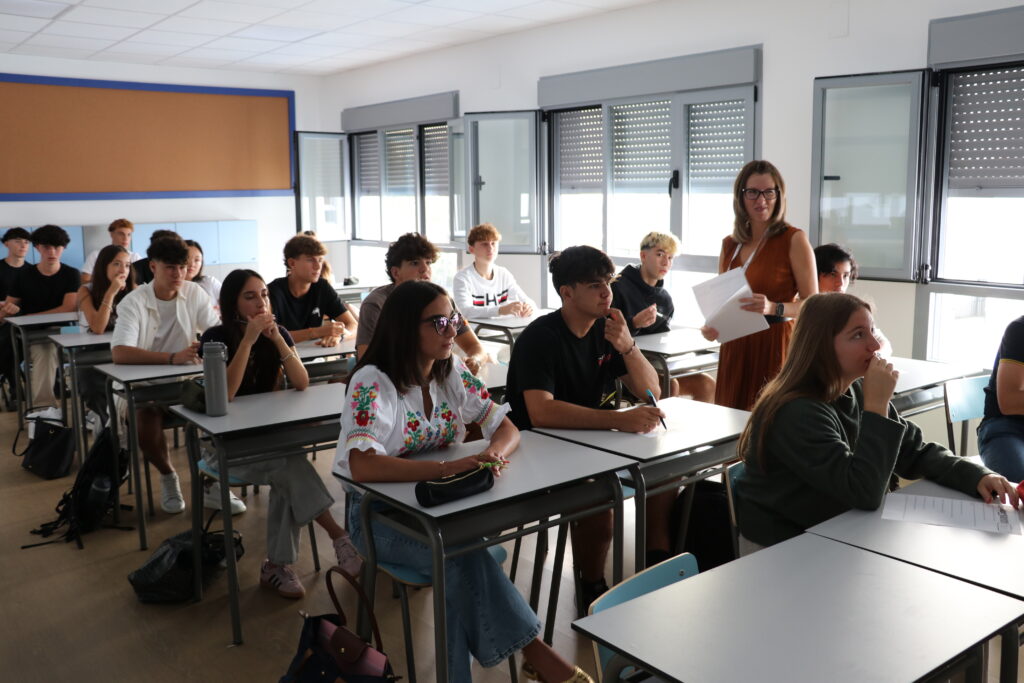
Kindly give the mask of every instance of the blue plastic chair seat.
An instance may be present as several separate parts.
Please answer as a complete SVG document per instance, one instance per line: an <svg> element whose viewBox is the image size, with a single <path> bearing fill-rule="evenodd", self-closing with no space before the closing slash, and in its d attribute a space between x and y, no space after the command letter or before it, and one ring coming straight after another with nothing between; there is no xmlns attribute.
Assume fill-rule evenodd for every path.
<svg viewBox="0 0 1024 683"><path fill-rule="evenodd" d="M220 480L219 473L204 459L199 459L198 466L199 471L203 474L218 481ZM251 483L233 476L229 476L229 486L245 486Z"/></svg>

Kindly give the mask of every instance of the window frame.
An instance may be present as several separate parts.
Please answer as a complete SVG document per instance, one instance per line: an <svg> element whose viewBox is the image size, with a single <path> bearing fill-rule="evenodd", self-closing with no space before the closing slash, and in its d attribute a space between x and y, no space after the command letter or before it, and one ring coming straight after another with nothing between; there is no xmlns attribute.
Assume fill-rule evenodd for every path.
<svg viewBox="0 0 1024 683"><path fill-rule="evenodd" d="M353 239L352 205L350 192L351 186L349 155L349 143L348 136L343 133L316 131L295 131L294 137L296 186L295 191L296 221L296 233L300 234L305 230L311 230L319 234L316 224L307 225L304 219L303 204L302 141L306 137L317 139L337 139L340 145L339 172L341 185L340 189L342 201L341 214L342 225L341 230L342 236L326 241L344 241Z"/></svg>

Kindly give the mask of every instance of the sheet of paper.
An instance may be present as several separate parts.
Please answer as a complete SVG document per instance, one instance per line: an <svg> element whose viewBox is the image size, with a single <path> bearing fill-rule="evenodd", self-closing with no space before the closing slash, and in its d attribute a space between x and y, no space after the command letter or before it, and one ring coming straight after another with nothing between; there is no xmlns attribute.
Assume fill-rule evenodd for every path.
<svg viewBox="0 0 1024 683"><path fill-rule="evenodd" d="M752 292L742 269L736 268L694 286L693 290L699 307L709 326L715 328L719 333L718 341L723 343L767 329L768 325L763 315L742 309L738 299L752 296Z"/></svg>
<svg viewBox="0 0 1024 683"><path fill-rule="evenodd" d="M883 519L956 527L1006 534L1022 535L1019 513L1010 506L993 504L976 501L907 494L886 496L882 513Z"/></svg>

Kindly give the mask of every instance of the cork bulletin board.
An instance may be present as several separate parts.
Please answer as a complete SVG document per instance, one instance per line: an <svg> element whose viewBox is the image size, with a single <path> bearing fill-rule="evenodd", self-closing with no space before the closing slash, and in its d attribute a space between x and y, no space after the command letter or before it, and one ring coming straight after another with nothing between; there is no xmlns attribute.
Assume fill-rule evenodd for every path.
<svg viewBox="0 0 1024 683"><path fill-rule="evenodd" d="M0 74L0 201L223 196L292 195L294 183L293 170L294 92L282 91L199 87Z"/></svg>

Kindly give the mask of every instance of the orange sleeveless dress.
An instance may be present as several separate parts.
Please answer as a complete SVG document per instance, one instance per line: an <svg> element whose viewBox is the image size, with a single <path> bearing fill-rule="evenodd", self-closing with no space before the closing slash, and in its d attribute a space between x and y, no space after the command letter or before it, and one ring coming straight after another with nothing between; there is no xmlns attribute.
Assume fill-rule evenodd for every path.
<svg viewBox="0 0 1024 683"><path fill-rule="evenodd" d="M770 324L769 329L731 341L721 345L716 385L715 404L745 410L751 409L761 388L778 373L784 361L795 322L789 321ZM763 294L772 302L790 302L796 299L798 291L789 256L791 239L800 230L790 226L783 232L767 239L755 255L746 272L746 278L753 292ZM732 258L725 270L743 266L739 256L733 257L737 244L731 237L725 237L722 246L722 259Z"/></svg>

